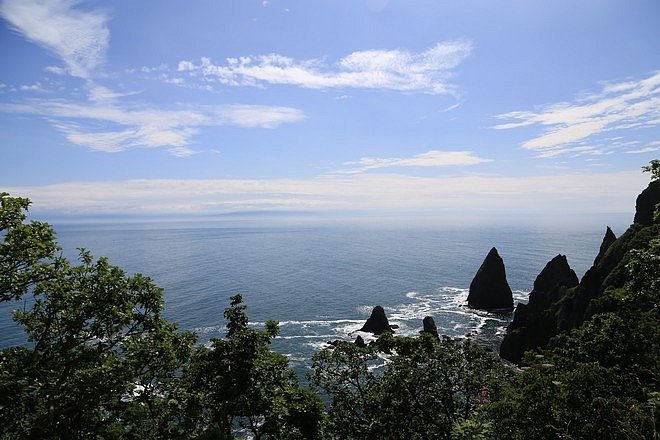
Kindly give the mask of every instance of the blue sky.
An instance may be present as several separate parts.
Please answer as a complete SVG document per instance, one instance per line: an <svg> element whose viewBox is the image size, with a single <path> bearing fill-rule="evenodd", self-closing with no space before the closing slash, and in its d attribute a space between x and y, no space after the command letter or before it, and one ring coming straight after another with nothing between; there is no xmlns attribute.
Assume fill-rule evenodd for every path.
<svg viewBox="0 0 660 440"><path fill-rule="evenodd" d="M247 211L304 211L357 214L467 216L531 214L553 220L569 213L595 216L633 211L634 199L649 179L639 169L660 152L660 3L656 1L389 1L385 0L319 1L146 1L4 0L0 2L0 171L0 189L32 198L35 213L76 215L135 214L210 214Z"/></svg>

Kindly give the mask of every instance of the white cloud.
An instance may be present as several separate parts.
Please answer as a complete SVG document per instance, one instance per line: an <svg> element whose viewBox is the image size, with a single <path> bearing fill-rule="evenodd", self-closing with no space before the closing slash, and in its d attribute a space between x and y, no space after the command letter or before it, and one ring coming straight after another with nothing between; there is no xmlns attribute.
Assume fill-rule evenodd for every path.
<svg viewBox="0 0 660 440"><path fill-rule="evenodd" d="M600 156L609 155L613 153L613 151L607 151L607 150L590 146L575 146L577 147L561 148L546 150L540 152L537 157L542 158L553 158L565 155L567 155L570 157L575 157L587 155L594 156Z"/></svg>
<svg viewBox="0 0 660 440"><path fill-rule="evenodd" d="M77 0L4 0L0 5L0 15L8 21L14 30L18 32L28 39L47 49L62 60L71 75L83 78L89 78L92 71L101 65L104 61L110 35L107 25L109 19L108 15L101 11L84 11L75 7L81 2Z"/></svg>
<svg viewBox="0 0 660 440"><path fill-rule="evenodd" d="M98 85L92 81L87 81L86 87L88 92L88 97L90 101L97 103L113 103L117 98L136 95L142 92L136 92L138 91L128 92L117 92L110 89L106 87Z"/></svg>
<svg viewBox="0 0 660 440"><path fill-rule="evenodd" d="M651 142L645 147L637 149L631 150L626 151L626 153L633 154L640 154L652 152L660 150L660 141L655 141Z"/></svg>
<svg viewBox="0 0 660 440"><path fill-rule="evenodd" d="M444 151L433 150L419 154L406 158L362 158L358 161L354 162L348 162L344 164L358 167L341 172L344 173L358 173L373 169L397 167L436 167L459 166L467 166L474 165L491 161L492 160L476 156L473 152L465 151Z"/></svg>
<svg viewBox="0 0 660 440"><path fill-rule="evenodd" d="M32 198L35 212L44 211L77 214L129 213L146 214L179 213L206 214L248 210L286 210L386 212L460 212L464 215L494 215L500 213L510 213L519 218L532 214L543 214L550 217L569 212L573 215L619 212L632 213L634 209L634 197L649 182L647 177L637 170L611 173L569 173L527 177L479 176L445 177L417 177L387 174L328 175L307 179L238 180L135 180L115 182L72 182L41 186L9 187L2 190Z"/></svg>
<svg viewBox="0 0 660 440"><path fill-rule="evenodd" d="M18 89L18 90L23 91L39 91L43 90L42 86L40 82L35 82L37 83L31 84L21 85Z"/></svg>
<svg viewBox="0 0 660 440"><path fill-rule="evenodd" d="M238 105L214 106L202 106L173 110L165 110L148 107L133 107L121 106L100 99L97 103L91 104L52 100L31 100L20 103L0 103L0 111L4 112L39 115L52 121L55 127L63 133L70 142L98 151L117 152L136 147L157 148L166 148L171 153L178 156L186 156L194 153L191 147L192 139L199 127L232 125L244 127L274 128L281 124L300 121L306 116L298 108ZM99 129L99 125L113 129Z"/></svg>
<svg viewBox="0 0 660 440"><path fill-rule="evenodd" d="M244 127L274 128L283 123L292 122L299 122L305 118L304 113L300 110L294 108L253 105L229 105L218 108L216 112L217 117L226 120L227 123Z"/></svg>
<svg viewBox="0 0 660 440"><path fill-rule="evenodd" d="M540 134L522 143L524 149L538 152L540 157L553 157L567 153L571 153L579 142L595 139L599 134L609 131L619 131L651 127L660 125L660 73L655 73L649 77L641 80L615 84L605 84L601 92L584 96L571 103L564 102L543 106L537 111L519 111L496 115L500 119L512 121L494 126L495 129L510 129L528 126L535 126L543 129ZM600 149L592 150L597 154Z"/></svg>
<svg viewBox="0 0 660 440"><path fill-rule="evenodd" d="M452 92L452 86L448 83L454 70L470 53L473 47L469 41L452 41L438 44L427 50L417 53L401 50L370 50L354 52L341 59L334 65L330 65L321 59L299 60L276 54L228 58L224 63L216 64L207 57L202 57L199 63L188 60L179 61L177 72L195 77L201 77L206 81L214 81L233 86L262 86L266 84L283 84L315 89L338 88L360 88L432 93L436 94Z"/></svg>
<svg viewBox="0 0 660 440"><path fill-rule="evenodd" d="M66 69L61 67L55 66L48 66L44 68L47 72L52 73L58 75L63 75L67 73Z"/></svg>

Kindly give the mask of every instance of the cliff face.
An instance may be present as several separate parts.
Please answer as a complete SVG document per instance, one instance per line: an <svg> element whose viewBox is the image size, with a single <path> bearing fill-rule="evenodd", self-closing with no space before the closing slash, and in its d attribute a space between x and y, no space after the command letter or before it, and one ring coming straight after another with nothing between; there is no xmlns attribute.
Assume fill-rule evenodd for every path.
<svg viewBox="0 0 660 440"><path fill-rule="evenodd" d="M512 292L506 278L505 269L503 261L499 255L496 248L493 247L488 254L475 276L470 285L468 299L468 307L487 310L494 310L498 309L513 310L513 297Z"/></svg>
<svg viewBox="0 0 660 440"><path fill-rule="evenodd" d="M629 260L629 252L634 249L646 249L651 240L660 237L660 224L652 222L656 205L660 202L660 181L653 181L637 198L634 223L618 240L608 227L593 266L586 272L578 284L569 274L562 261L555 262L556 268L546 272L552 261L546 267L537 278L527 306L519 305L500 348L501 357L519 363L525 350L535 348L544 348L550 343L550 339L559 333L578 327L596 313L608 311L611 303L605 294L608 290L624 286L628 279L628 271L626 266ZM563 266L564 275L556 270ZM563 282L553 284L555 277Z"/></svg>
<svg viewBox="0 0 660 440"><path fill-rule="evenodd" d="M653 223L653 218L656 205L660 202L660 179L650 183L648 188L643 191L637 198L636 203L636 213L634 219L634 223L644 226L651 226Z"/></svg>
<svg viewBox="0 0 660 440"><path fill-rule="evenodd" d="M565 256L557 254L545 267L537 277L534 283L534 289L530 294L528 304L519 304L516 309L513 320L507 329L507 333L500 347L500 356L515 363L520 362L523 354L526 350L545 346L556 333L557 324L555 315L549 310L551 305L563 297L567 289L578 285L578 279L575 273L570 267Z"/></svg>

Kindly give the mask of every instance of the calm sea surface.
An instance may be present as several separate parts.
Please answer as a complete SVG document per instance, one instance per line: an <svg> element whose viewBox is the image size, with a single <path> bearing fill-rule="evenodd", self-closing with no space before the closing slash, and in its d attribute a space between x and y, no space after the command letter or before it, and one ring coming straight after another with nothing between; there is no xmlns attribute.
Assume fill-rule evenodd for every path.
<svg viewBox="0 0 660 440"><path fill-rule="evenodd" d="M522 227L464 228L428 227L424 228L348 226L324 227L315 226L239 227L210 222L184 223L56 225L59 242L68 257L75 257L77 247L84 247L97 256L105 256L128 272L148 275L165 290L165 315L182 329L197 331L202 342L216 336L222 336L225 322L222 315L231 294L243 293L250 321L258 326L268 319L280 321L281 334L273 344L274 349L288 356L296 369L308 365L309 357L329 340L340 339L353 340L374 305L383 305L391 323L399 325L398 334L413 335L419 333L423 316L432 315L441 333L453 336L471 335L486 344L495 347L512 316L471 311L465 307L469 283L491 247L496 246L505 263L508 279L517 301L525 301L536 276L548 261L559 253L565 254L580 278L588 268L597 253L605 228L564 228ZM24 333L11 322L11 310L24 304L0 304L0 347L25 343ZM614 229L618 236L624 230L624 225Z"/></svg>

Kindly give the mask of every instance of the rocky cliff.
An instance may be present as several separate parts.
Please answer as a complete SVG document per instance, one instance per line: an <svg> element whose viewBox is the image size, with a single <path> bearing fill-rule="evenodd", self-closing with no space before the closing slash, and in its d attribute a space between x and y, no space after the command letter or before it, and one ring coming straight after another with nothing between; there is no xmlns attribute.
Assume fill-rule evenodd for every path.
<svg viewBox="0 0 660 440"><path fill-rule="evenodd" d="M551 338L559 333L578 327L596 313L609 311L616 306L616 301L606 293L624 286L628 279L627 265L630 251L636 249L646 249L652 239L660 238L660 224L653 219L656 207L660 202L660 179L652 182L637 198L634 222L622 236L617 239L608 227L593 265L584 275L576 286L571 287L574 281L567 270L567 265L563 268L564 276L558 274L557 268L564 266L563 261L555 261L556 268L546 272L547 266L538 277L530 296L529 305L517 308L513 321L508 329L500 349L501 356L514 362L519 362L525 350L533 348L542 348L551 343ZM555 277L563 280L564 285L557 284L551 288Z"/></svg>
<svg viewBox="0 0 660 440"><path fill-rule="evenodd" d="M555 315L551 312L550 307L564 296L568 288L578 285L578 277L570 267L565 255L556 255L545 267L537 277L534 283L534 288L530 294L528 304L518 304L514 315L514 319L508 327L506 335L500 347L500 355L504 358L516 363L520 362L523 354L526 350L545 346L556 333L557 324Z"/></svg>

